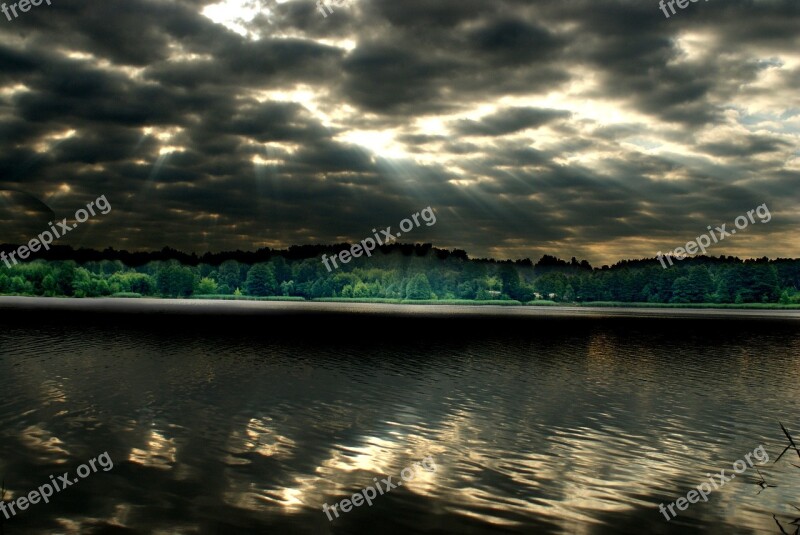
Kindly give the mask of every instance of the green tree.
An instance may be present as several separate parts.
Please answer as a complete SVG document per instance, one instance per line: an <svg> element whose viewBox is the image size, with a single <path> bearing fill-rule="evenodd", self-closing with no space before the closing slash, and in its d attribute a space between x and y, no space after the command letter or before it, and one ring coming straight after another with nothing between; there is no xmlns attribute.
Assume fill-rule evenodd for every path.
<svg viewBox="0 0 800 535"><path fill-rule="evenodd" d="M566 302L571 302L575 301L575 297L576 297L575 291L572 285L571 284L567 284L565 288L564 294L562 300Z"/></svg>
<svg viewBox="0 0 800 535"><path fill-rule="evenodd" d="M273 257L271 262L276 280L278 284L288 281L292 278L292 270L290 266L286 263L285 259L281 256Z"/></svg>
<svg viewBox="0 0 800 535"><path fill-rule="evenodd" d="M58 288L55 277L51 274L49 274L43 279L42 286L45 296L57 296Z"/></svg>
<svg viewBox="0 0 800 535"><path fill-rule="evenodd" d="M212 295L217 293L218 289L218 285L216 281L210 278L206 277L201 279L200 279L195 290L196 293L202 295Z"/></svg>
<svg viewBox="0 0 800 535"><path fill-rule="evenodd" d="M414 300L426 300L432 298L432 292L430 284L426 275L421 272L410 279L407 285L406 292L406 298Z"/></svg>
<svg viewBox="0 0 800 535"><path fill-rule="evenodd" d="M701 265L691 267L686 275L677 278L673 283L673 295L670 301L674 303L700 303L707 302L714 288L714 284L706 267Z"/></svg>
<svg viewBox="0 0 800 535"><path fill-rule="evenodd" d="M353 289L353 297L358 298L365 298L370 297L370 293L368 285L361 281L358 281Z"/></svg>
<svg viewBox="0 0 800 535"><path fill-rule="evenodd" d="M247 293L252 296L273 296L278 294L278 286L271 266L263 263L252 266L248 272L246 282Z"/></svg>
<svg viewBox="0 0 800 535"><path fill-rule="evenodd" d="M220 284L226 286L231 289L234 289L240 287L242 282L241 275L240 264L232 259L221 263L219 270L219 276L218 280Z"/></svg>
<svg viewBox="0 0 800 535"><path fill-rule="evenodd" d="M459 299L475 299L477 294L477 285L475 281L466 281L458 284L457 290L456 294Z"/></svg>
<svg viewBox="0 0 800 535"><path fill-rule="evenodd" d="M519 274L514 266L514 265L506 263L501 266L498 273L502 284L502 292L512 299L520 299L520 281Z"/></svg>
<svg viewBox="0 0 800 535"><path fill-rule="evenodd" d="M600 301L604 299L600 282L596 273L580 275L575 284L577 284L576 297L576 301Z"/></svg>
<svg viewBox="0 0 800 535"><path fill-rule="evenodd" d="M191 268L182 266L176 262L170 262L159 269L156 279L156 284L158 292L162 295L172 297L188 297L193 293L195 276Z"/></svg>
<svg viewBox="0 0 800 535"><path fill-rule="evenodd" d="M718 277L715 295L715 301L723 303L733 303L737 296L737 289L741 288L742 280L739 271L733 266L729 266L724 268Z"/></svg>
<svg viewBox="0 0 800 535"><path fill-rule="evenodd" d="M112 291L108 282L104 279L100 277L96 277L92 279L91 296L106 296L111 295Z"/></svg>
<svg viewBox="0 0 800 535"><path fill-rule="evenodd" d="M24 294L31 295L34 289L32 284L20 276L15 276L11 278L10 285L10 289L11 293L20 294Z"/></svg>
<svg viewBox="0 0 800 535"><path fill-rule="evenodd" d="M314 298L333 297L334 293L333 283L326 276L325 278L317 279L312 285L310 289L310 297Z"/></svg>
<svg viewBox="0 0 800 535"><path fill-rule="evenodd" d="M73 280L75 276L76 263L72 261L68 261L64 262L58 262L55 277L57 288L57 295L72 296L74 291L73 284Z"/></svg>
<svg viewBox="0 0 800 535"><path fill-rule="evenodd" d="M353 298L353 287L351 284L347 284L342 288L341 293L341 297L346 298Z"/></svg>
<svg viewBox="0 0 800 535"><path fill-rule="evenodd" d="M767 264L754 262L747 262L743 265L738 267L739 277L740 282L736 289L736 301L742 303L765 302L777 302L780 295L778 284L777 273L775 267Z"/></svg>
<svg viewBox="0 0 800 535"><path fill-rule="evenodd" d="M294 281L288 280L290 281L285 281L280 283L281 295L286 296L290 296L294 295L296 290Z"/></svg>
<svg viewBox="0 0 800 535"><path fill-rule="evenodd" d="M551 271L538 278L535 282L535 287L539 293L543 295L544 299L549 299L551 294L554 294L556 298L561 298L563 295L567 284L567 280L564 274L555 271Z"/></svg>

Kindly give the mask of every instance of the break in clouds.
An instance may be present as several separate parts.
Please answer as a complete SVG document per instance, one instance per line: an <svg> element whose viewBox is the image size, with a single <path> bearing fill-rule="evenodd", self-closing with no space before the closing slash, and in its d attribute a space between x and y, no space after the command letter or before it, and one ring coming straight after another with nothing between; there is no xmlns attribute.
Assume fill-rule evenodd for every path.
<svg viewBox="0 0 800 535"><path fill-rule="evenodd" d="M712 255L797 256L800 107L800 4L795 0L731 0L693 3L677 17L666 19L655 1L565 0L349 0L324 17L314 1L55 0L12 19L0 21L0 241L22 242L54 216L64 217L102 194L115 206L112 215L89 222L64 240L75 247L153 249L169 246L196 252L352 241L430 205L436 209L438 225L420 228L414 239L496 258L580 257L598 265L670 250L762 203L768 203L774 219L719 245Z"/></svg>

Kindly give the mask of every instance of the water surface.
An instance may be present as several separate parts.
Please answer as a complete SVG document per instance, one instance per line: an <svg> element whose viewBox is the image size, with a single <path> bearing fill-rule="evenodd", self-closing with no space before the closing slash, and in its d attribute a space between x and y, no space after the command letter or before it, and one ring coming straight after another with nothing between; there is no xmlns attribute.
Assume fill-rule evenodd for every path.
<svg viewBox="0 0 800 535"><path fill-rule="evenodd" d="M519 533L777 533L771 514L790 514L790 502L800 506L800 471L788 464L788 455L775 466L772 462L785 445L777 420L800 432L796 390L800 373L800 324L788 321L594 317L582 318L480 318L464 321L338 313L315 315L232 317L8 314L0 316L0 474L15 499L107 450L115 468L96 473L3 523L5 533ZM773 487L761 492L752 468L667 523L657 504L673 502L689 490L763 444L771 460L759 470ZM322 509L372 484L375 477L399 476L401 470L430 455L437 468L330 523Z"/></svg>

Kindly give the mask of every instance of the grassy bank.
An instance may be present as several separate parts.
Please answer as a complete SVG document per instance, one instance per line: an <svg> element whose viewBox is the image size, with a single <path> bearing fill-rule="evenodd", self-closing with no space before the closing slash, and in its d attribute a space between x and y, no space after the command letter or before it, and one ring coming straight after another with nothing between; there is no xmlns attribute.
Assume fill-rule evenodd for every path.
<svg viewBox="0 0 800 535"><path fill-rule="evenodd" d="M657 303L598 301L573 303L539 300L523 303L516 300L474 300L462 299L416 300L393 298L317 298L309 300L298 296L243 296L210 294L208 295L194 295L187 298L194 300L251 301L274 301L297 302L311 301L316 302L347 303L410 304L468 306L480 306L485 305L504 306L551 307L633 308L697 309L743 309L766 310L800 310L800 304L760 303L727 304L721 303ZM161 299L167 301L176 299L171 297L146 296L132 292L120 292L104 298L138 298ZM24 297L35 299L39 296L24 294L4 293L0 297ZM85 299L82 298L55 296L60 299Z"/></svg>
<svg viewBox="0 0 800 535"><path fill-rule="evenodd" d="M290 296L266 296L262 297L252 296L218 295L194 295L190 297L190 299L211 300L228 300L251 301L305 301L304 297Z"/></svg>
<svg viewBox="0 0 800 535"><path fill-rule="evenodd" d="M800 309L800 304L760 303L727 304L721 303L652 303L630 302L598 301L594 302L586 302L569 304L567 303L562 303L563 306L597 307L616 308L622 307L629 308L685 308L708 309L775 309L779 310L794 309Z"/></svg>
<svg viewBox="0 0 800 535"><path fill-rule="evenodd" d="M319 302L330 302L345 303L349 302L358 303L375 303L398 304L414 304L437 305L459 305L463 306L482 305L521 306L522 302L513 300L473 300L453 299L431 300L418 300L375 298L317 298L312 301Z"/></svg>

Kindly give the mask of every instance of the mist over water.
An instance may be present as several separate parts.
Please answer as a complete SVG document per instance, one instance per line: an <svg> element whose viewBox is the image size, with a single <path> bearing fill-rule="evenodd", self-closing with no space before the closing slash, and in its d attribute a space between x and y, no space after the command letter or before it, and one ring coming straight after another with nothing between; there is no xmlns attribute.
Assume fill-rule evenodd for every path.
<svg viewBox="0 0 800 535"><path fill-rule="evenodd" d="M786 444L777 421L800 431L795 392L800 376L800 331L790 322L606 318L520 321L512 326L502 316L465 325L426 321L387 322L377 326L342 317L338 338L311 319L273 320L143 319L112 323L18 320L5 316L0 326L0 473L15 499L107 450L115 469L97 473L4 522L5 533L475 533L776 533L772 513L789 514L800 489L800 475L787 458L772 464ZM759 493L756 470L747 471L667 523L657 505L672 502L748 453L763 444L771 460L758 468L772 487ZM402 470L429 455L438 468L330 522L322 511L323 504L333 504L390 475L397 480Z"/></svg>

